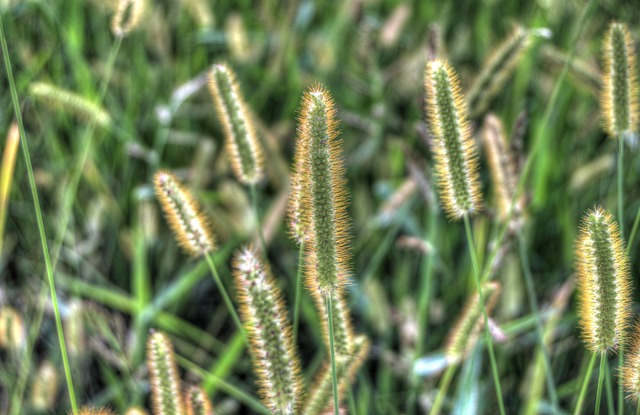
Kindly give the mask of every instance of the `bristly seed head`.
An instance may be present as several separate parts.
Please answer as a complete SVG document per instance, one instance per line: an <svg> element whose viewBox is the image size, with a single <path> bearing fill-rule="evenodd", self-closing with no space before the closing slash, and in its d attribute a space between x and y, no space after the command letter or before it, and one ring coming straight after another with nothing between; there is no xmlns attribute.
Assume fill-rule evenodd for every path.
<svg viewBox="0 0 640 415"><path fill-rule="evenodd" d="M151 394L154 414L159 415L184 415L181 387L172 344L168 337L163 333L156 331L150 332L147 344L147 364L149 373Z"/></svg>
<svg viewBox="0 0 640 415"><path fill-rule="evenodd" d="M340 291L347 280L350 269L350 258L349 235L350 223L347 211L348 203L344 163L342 155L342 143L338 136L336 125L334 103L328 91L319 85L315 85L305 92L299 117L298 144L296 171L299 188L296 196L294 187L294 200L298 200L297 206L289 210L296 209L301 228L305 235L305 249L306 255L305 274L310 291L318 290L324 298L336 291Z"/></svg>
<svg viewBox="0 0 640 415"><path fill-rule="evenodd" d="M185 405L186 415L213 415L213 408L205 392L201 387L192 386L186 389L185 396Z"/></svg>
<svg viewBox="0 0 640 415"><path fill-rule="evenodd" d="M255 184L262 179L264 167L262 151L251 117L233 72L226 64L213 64L209 76L209 88L214 99L219 117L223 125L226 138L226 148L233 171L239 181L245 184Z"/></svg>
<svg viewBox="0 0 640 415"><path fill-rule="evenodd" d="M476 292L469 297L464 309L450 333L447 341L446 350L447 360L452 364L456 364L465 359L468 354L474 347L484 326L484 322L482 310L483 306L481 303L479 294ZM490 315L497 302L501 289L499 283L495 282L488 282L482 287L482 291L486 313Z"/></svg>
<svg viewBox="0 0 640 415"><path fill-rule="evenodd" d="M118 0L116 6L116 10L111 23L111 28L114 35L120 38L124 37L134 30L140 22L145 8L145 4L146 0Z"/></svg>
<svg viewBox="0 0 640 415"><path fill-rule="evenodd" d="M612 22L605 36L603 44L603 86L601 94L601 108L605 130L611 137L616 138L623 134L628 134L638 131L639 112L640 108L639 101L634 47L632 39L625 25L621 23Z"/></svg>
<svg viewBox="0 0 640 415"><path fill-rule="evenodd" d="M620 374L624 388L627 393L627 399L632 401L637 402L640 397L640 320L636 320L633 330L630 347L627 351L625 355L626 360Z"/></svg>
<svg viewBox="0 0 640 415"><path fill-rule="evenodd" d="M275 284L267 264L260 260L254 250L245 248L235 255L233 265L235 282L241 306L240 310L251 345L250 350L261 390L262 401L274 415L295 414L298 408L302 392L299 370L299 363L293 343L290 326L287 319L285 307L282 300L282 294Z"/></svg>
<svg viewBox="0 0 640 415"><path fill-rule="evenodd" d="M458 219L467 214L472 214L481 209L481 194L475 143L471 136L471 131L468 123L466 105L460 89L458 77L448 63L442 60L436 59L427 63L425 78L425 84L427 100L426 111L429 123L434 140L434 148L436 163L436 169L441 200L448 216L453 219Z"/></svg>
<svg viewBox="0 0 640 415"><path fill-rule="evenodd" d="M587 348L594 352L606 353L617 348L624 341L630 315L631 295L631 285L629 273L629 263L622 238L617 225L610 214L600 207L586 213L582 220L576 250L577 285L579 292L578 315L583 337Z"/></svg>
<svg viewBox="0 0 640 415"><path fill-rule="evenodd" d="M194 256L204 255L215 250L215 240L205 217L201 212L195 200L187 189L182 186L174 174L163 170L156 172L154 182L156 193L169 224L174 233L179 244L184 250Z"/></svg>

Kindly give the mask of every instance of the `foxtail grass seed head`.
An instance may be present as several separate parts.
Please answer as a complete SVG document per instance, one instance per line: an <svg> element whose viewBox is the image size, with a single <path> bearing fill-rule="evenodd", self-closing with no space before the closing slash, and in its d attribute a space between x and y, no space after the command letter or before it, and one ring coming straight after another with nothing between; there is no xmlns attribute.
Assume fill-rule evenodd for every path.
<svg viewBox="0 0 640 415"><path fill-rule="evenodd" d="M461 314L449 335L446 347L446 356L450 364L457 364L464 360L471 351L475 345L483 328L484 322L482 307L479 294L475 291L469 298ZM489 316L496 304L500 294L501 286L496 282L489 282L483 285L482 290L483 298L485 303L484 307L488 316Z"/></svg>
<svg viewBox="0 0 640 415"><path fill-rule="evenodd" d="M630 348L627 349L625 356L626 360L622 368L621 373L622 382L627 395L627 399L632 401L637 402L640 397L640 320L636 320L631 338L631 343Z"/></svg>
<svg viewBox="0 0 640 415"><path fill-rule="evenodd" d="M51 411L55 406L58 393L59 377L57 370L49 361L44 361L38 368L32 381L30 403L32 409L38 412Z"/></svg>
<svg viewBox="0 0 640 415"><path fill-rule="evenodd" d="M245 248L236 254L233 262L235 283L241 305L240 310L251 344L251 353L261 389L260 393L264 404L274 414L293 414L298 408L302 390L299 372L299 364L293 344L290 325L287 320L286 311L280 291L275 284L268 267L251 248Z"/></svg>
<svg viewBox="0 0 640 415"><path fill-rule="evenodd" d="M214 99L219 117L223 125L226 138L226 148L233 171L239 181L245 184L254 184L262 179L264 167L264 162L261 147L255 131L251 117L233 72L226 64L214 64L210 70L208 83L210 91Z"/></svg>
<svg viewBox="0 0 640 415"><path fill-rule="evenodd" d="M349 235L350 223L347 211L348 203L342 145L338 135L334 104L329 92L320 85L313 85L303 96L299 120L298 140L304 140L306 148L295 155L306 157L303 162L304 170L300 171L301 197L299 209L302 214L302 228L306 233L305 250L307 259L305 268L306 280L311 291L318 290L325 298L335 291L340 291L347 280L350 269L350 258Z"/></svg>
<svg viewBox="0 0 640 415"><path fill-rule="evenodd" d="M624 336L629 322L631 301L631 284L629 272L629 263L624 244L617 224L609 213L599 206L583 215L576 247L578 302L578 320L587 349L593 352L606 353L617 348L625 340Z"/></svg>
<svg viewBox="0 0 640 415"><path fill-rule="evenodd" d="M76 357L82 355L86 350L86 339L84 312L85 312L82 301L78 299L74 299L69 302L69 311L63 322L63 326L67 350L71 357Z"/></svg>
<svg viewBox="0 0 640 415"><path fill-rule="evenodd" d="M340 356L336 358L336 371L339 384L338 390L339 402L341 402L345 392L354 380L360 368L368 355L370 342L367 337L363 335L359 335L354 339L353 346L353 355L349 356ZM310 393L305 402L302 414L307 415L316 415L324 413L328 413L329 408L333 409L333 381L331 364L328 361L321 369L315 380L314 386L310 389Z"/></svg>
<svg viewBox="0 0 640 415"><path fill-rule="evenodd" d="M148 415L148 412L145 410L141 408L137 407L131 407L133 408L129 408L125 413L125 415Z"/></svg>
<svg viewBox="0 0 640 415"><path fill-rule="evenodd" d="M441 200L445 211L451 219L458 219L467 214L473 214L481 208L481 194L475 143L471 136L471 131L467 118L466 105L460 89L458 77L451 66L445 60L435 59L427 63L425 79L426 96L427 100L426 111L432 134L434 138L433 147L436 163L436 170Z"/></svg>
<svg viewBox="0 0 640 415"><path fill-rule="evenodd" d="M22 318L18 312L12 307L5 306L0 309L0 348L11 350L16 350L20 348L24 345L26 339L25 334L25 327Z"/></svg>
<svg viewBox="0 0 640 415"><path fill-rule="evenodd" d="M531 42L532 34L541 33L545 33L544 30L530 31L520 26L515 26L513 31L505 40L501 42L489 56L485 62L479 74L472 85L467 96L467 100L470 110L471 116L476 117L484 112L488 107L494 97L498 94L514 71Z"/></svg>
<svg viewBox="0 0 640 415"><path fill-rule="evenodd" d="M498 217L500 221L504 223L510 216L512 204L512 200L516 192L517 184L517 180L516 161L511 153L510 148L506 140L502 123L499 118L492 114L488 114L485 118L483 132L482 136L488 161L489 168L492 180ZM515 204L513 208L518 208Z"/></svg>
<svg viewBox="0 0 640 415"><path fill-rule="evenodd" d="M146 0L117 0L115 13L112 19L111 26L112 31L115 36L122 38L126 36L134 30L140 22L144 12Z"/></svg>
<svg viewBox="0 0 640 415"><path fill-rule="evenodd" d="M163 333L156 331L152 331L149 335L147 346L147 364L149 373L151 394L154 415L184 415L184 407L182 399L182 393L176 365L173 347L168 337Z"/></svg>
<svg viewBox="0 0 640 415"><path fill-rule="evenodd" d="M634 133L638 131L639 112L640 108L639 103L635 52L632 39L625 25L621 23L611 22L603 43L603 87L601 93L601 109L606 132L612 137L616 138L623 134Z"/></svg>
<svg viewBox="0 0 640 415"><path fill-rule="evenodd" d="M185 251L194 256L204 255L215 250L215 239L211 231L207 220L189 191L182 186L174 174L161 170L155 174L154 179L155 191L168 222L179 244Z"/></svg>
<svg viewBox="0 0 640 415"><path fill-rule="evenodd" d="M308 165L308 140L303 136L304 128L303 130L304 122L301 122L298 131L298 136L296 140L293 171L290 182L290 191L287 209L287 213L289 229L290 234L294 241L300 245L304 243L307 233L304 227L304 218L308 213L309 205L303 198L303 190L307 190L303 184L305 177L308 173L307 167Z"/></svg>
<svg viewBox="0 0 640 415"><path fill-rule="evenodd" d="M98 105L79 95L50 84L41 82L35 82L30 84L29 89L29 93L37 100L41 101L50 107L70 113L89 122L94 122L98 125L104 128L108 128L112 121L111 117L108 112Z"/></svg>
<svg viewBox="0 0 640 415"><path fill-rule="evenodd" d="M185 395L186 415L213 415L213 408L205 392L201 387L191 386L186 390Z"/></svg>
<svg viewBox="0 0 640 415"><path fill-rule="evenodd" d="M354 335L349 307L342 292L336 291L331 294L331 301L334 331L334 347L336 355L341 356L348 356L352 354ZM330 350L329 331L327 302L325 297L319 290L311 291L311 295L315 302L319 317L321 321L325 344L327 351ZM312 282L307 282L309 286Z"/></svg>

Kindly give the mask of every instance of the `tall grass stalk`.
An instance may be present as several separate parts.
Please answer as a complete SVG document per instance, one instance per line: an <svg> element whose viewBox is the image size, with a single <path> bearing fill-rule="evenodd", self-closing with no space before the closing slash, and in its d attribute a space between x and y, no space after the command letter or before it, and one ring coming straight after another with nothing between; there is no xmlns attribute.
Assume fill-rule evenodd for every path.
<svg viewBox="0 0 640 415"><path fill-rule="evenodd" d="M440 381L438 388L438 392L434 401L433 405L430 410L429 415L437 415L439 414L448 390L451 380L456 369L458 365L456 364L450 364L447 368L443 376Z"/></svg>
<svg viewBox="0 0 640 415"><path fill-rule="evenodd" d="M51 296L55 319L56 327L63 363L69 397L72 409L74 415L78 413L78 407L75 394L64 336L56 290L52 265L49 253L48 245L33 169L20 108L16 85L14 80L9 52L5 35L2 16L0 14L0 40L2 44L2 51L4 58L6 72L10 88L12 102L20 134L23 154L28 175L29 184L33 200L36 217L39 236L45 263L45 267Z"/></svg>
<svg viewBox="0 0 640 415"><path fill-rule="evenodd" d="M606 359L606 355L600 353L600 364L598 380L595 408L595 415L599 415L600 411L601 400L602 390L603 381L605 376L604 375Z"/></svg>
<svg viewBox="0 0 640 415"><path fill-rule="evenodd" d="M256 187L255 183L250 185L250 189L252 201L256 224L258 236L261 246L263 257L268 260L268 255L267 248L264 236L263 227L261 222L259 213L258 208Z"/></svg>
<svg viewBox="0 0 640 415"><path fill-rule="evenodd" d="M96 125L96 119L92 117L80 141L83 145L79 159L76 164L67 189L63 198L63 203L62 216L59 225L58 234L54 242L53 263L53 268L56 268L73 209L73 204L76 200L76 195L85 165L93 147L94 140L92 138ZM106 94L106 91L110 81L118 54L122 44L123 37L117 37L115 42L111 49L106 66L105 74L100 86L97 100L95 102L96 105L100 106Z"/></svg>
<svg viewBox="0 0 640 415"><path fill-rule="evenodd" d="M585 398L587 389L588 387L589 381L591 377L597 356L597 353L592 353L592 355L588 365L587 370L585 374L581 385L579 394L574 410L573 415L578 415L581 413Z"/></svg>
<svg viewBox="0 0 640 415"><path fill-rule="evenodd" d="M209 253L205 253L204 256L206 260L210 270L213 278L222 296L226 306L233 320L244 339L246 344L249 345L247 337L245 332L244 327L239 318L235 308L231 299L221 279L214 261Z"/></svg>
<svg viewBox="0 0 640 415"><path fill-rule="evenodd" d="M540 349L544 364L547 387L552 406L553 413L557 413L559 409L558 399L549 355L545 345L541 318L538 303L536 298L534 284L525 243L522 233L518 233L518 247L525 280L526 288L532 312L536 318L536 330L540 343Z"/></svg>
<svg viewBox="0 0 640 415"><path fill-rule="evenodd" d="M329 341L330 350L331 366L332 374L333 394L334 414L339 415L339 405L338 388L338 384L335 355L334 336L334 331L333 310L332 299L331 295L326 296L326 301L328 313Z"/></svg>
<svg viewBox="0 0 640 415"><path fill-rule="evenodd" d="M624 174L623 164L624 156L624 138L621 134L618 138L618 151L617 174L617 192L618 214L618 221L621 238L624 240L624 196L623 192ZM619 415L623 415L624 401L623 386L623 382L618 382L618 391ZM622 368L624 364L624 349L625 345L624 342L620 342L618 352L618 367ZM631 244L631 238L628 243L629 247ZM628 248L627 250L627 258L628 256Z"/></svg>
<svg viewBox="0 0 640 415"><path fill-rule="evenodd" d="M495 389L501 415L505 415L505 410L503 401L502 392L492 339L489 327L489 322L485 306L484 297L482 291L482 285L480 281L480 269L475 250L475 245L468 213L463 216L464 220L468 246L474 270L474 277L478 292L479 299L482 306L482 310L484 322L484 327L485 337L487 344Z"/></svg>

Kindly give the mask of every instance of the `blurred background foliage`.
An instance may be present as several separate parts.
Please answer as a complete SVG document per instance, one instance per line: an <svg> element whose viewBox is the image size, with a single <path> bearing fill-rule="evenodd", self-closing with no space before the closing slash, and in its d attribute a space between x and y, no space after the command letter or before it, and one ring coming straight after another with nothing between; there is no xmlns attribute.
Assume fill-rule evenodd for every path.
<svg viewBox="0 0 640 415"><path fill-rule="evenodd" d="M571 292L574 241L581 212L597 203L615 209L615 141L607 138L601 128L597 102L601 37L612 18L628 23L637 46L640 10L634 0L595 1L578 42L571 41L587 1L400 1L396 0L308 1L149 0L141 26L122 41L102 105L112 118L110 126L90 128L87 120L33 98L28 91L33 82L47 82L96 102L115 40L109 28L114 0L2 1L1 7L55 269L76 388L81 403L108 404L121 413L131 404L144 404L149 392L142 353L148 327L157 327L170 334L189 382L203 382L221 414L252 412L226 385L255 395L250 360L204 264L181 253L162 217L152 192L151 177L159 167L174 170L198 196L210 216L222 246L215 257L224 280L230 285L229 256L256 233L248 192L233 179L222 146L222 132L204 83L206 70L215 61L227 61L236 71L266 149L267 179L258 187L260 215L264 218L271 264L292 310L298 252L287 234L283 218L300 96L310 83L321 82L334 94L344 142L353 221L354 277L348 292L356 329L372 338L372 352L350 394L350 407L363 414L423 413L434 396L439 374L427 367L437 360L449 330L474 284L461 223L449 222L430 200L431 173L424 110L423 70L430 53L448 58L458 72L466 91L494 46L511 32L513 25L548 29L550 37L536 37L512 76L489 106L510 132L520 114L527 115L520 158L525 160L535 137L542 140L525 187L527 214L523 234L549 341L554 375L562 407L571 409L588 355L579 340ZM64 413L68 404L25 165L19 157L15 170L0 264L0 304L13 306L23 316L29 335L29 358L25 360L0 351L0 412L7 411L19 382L26 382L22 402L24 413L36 413L38 366L52 363L60 375L57 398L46 413ZM525 413L530 399L545 408L544 384L538 396L531 397L542 376L535 369L538 344L522 278L522 263L514 246L506 246L495 276L504 289L494 316L506 339L496 347L507 413ZM462 413L496 413L496 403L486 357L480 347L464 367L449 405ZM308 293L304 293L299 343L307 381L324 358L320 328ZM496 232L485 156L480 155L487 212L473 221L481 262ZM632 149L625 160L625 224L629 230L640 204L638 183L640 160ZM576 54L547 125L541 124L553 87L572 48ZM14 115L5 75L0 78L0 131L7 131ZM428 236L427 256L406 241ZM632 241L632 271L638 287L637 241ZM80 175L76 195L70 202L66 199L75 174ZM430 286L425 278L427 257L433 258ZM474 129L479 132L483 116L473 119ZM437 210L430 222L430 206Z"/></svg>

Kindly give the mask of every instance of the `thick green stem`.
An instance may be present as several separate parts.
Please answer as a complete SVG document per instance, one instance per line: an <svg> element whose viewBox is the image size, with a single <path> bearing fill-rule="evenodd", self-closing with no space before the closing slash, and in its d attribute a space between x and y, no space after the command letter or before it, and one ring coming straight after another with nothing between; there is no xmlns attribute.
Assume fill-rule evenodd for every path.
<svg viewBox="0 0 640 415"><path fill-rule="evenodd" d="M221 279L214 262L209 253L204 255L212 273L213 278L222 296L226 306L234 321L238 328L242 334L246 342L248 342L246 334L244 328L228 293Z"/></svg>
<svg viewBox="0 0 640 415"><path fill-rule="evenodd" d="M297 344L297 339L299 320L299 315L300 309L302 281L304 254L304 243L301 243L299 250L299 256L297 273L296 278L296 283L294 305L293 334L293 344Z"/></svg>
<svg viewBox="0 0 640 415"><path fill-rule="evenodd" d="M468 245L474 269L474 276L482 309L484 324L484 331L490 359L494 384L496 390L496 394L499 406L500 414L505 415L505 410L503 400L501 387L493 345L492 339L489 327L489 322L486 310L485 303L480 278L480 269L475 250L475 245L470 223L469 216L465 213L464 220Z"/></svg>
<svg viewBox="0 0 640 415"><path fill-rule="evenodd" d="M451 364L447 368L442 378L441 378L436 397L429 413L429 415L437 415L439 414L448 390L449 386L457 365Z"/></svg>
<svg viewBox="0 0 640 415"><path fill-rule="evenodd" d="M552 412L555 413L559 412L558 400L556 390L552 369L548 352L544 341L544 337L541 319L538 304L535 293L535 289L527 252L523 236L519 232L518 237L518 245L527 291L532 312L536 317L536 330L540 343L541 352L545 368L545 372L547 387L552 406Z"/></svg>
<svg viewBox="0 0 640 415"><path fill-rule="evenodd" d="M596 399L595 408L595 415L599 415L600 411L601 398L602 392L602 387L604 378L605 364L606 360L605 355L601 354L600 359L600 366L598 380Z"/></svg>
<svg viewBox="0 0 640 415"><path fill-rule="evenodd" d="M334 407L334 414L339 415L338 383L335 356L334 338L333 315L333 309L331 296L329 295L327 298L328 322L329 328L329 334L330 352L332 372L333 395Z"/></svg>
<svg viewBox="0 0 640 415"><path fill-rule="evenodd" d="M612 380L608 363L605 367L605 376L606 374L605 384L607 399L607 414L615 414L613 399ZM624 407L624 401L620 401L620 406Z"/></svg>
<svg viewBox="0 0 640 415"><path fill-rule="evenodd" d="M587 370L583 379L578 398L573 414L578 415L581 413L582 408L585 398L588 387L589 381L591 377L597 356L598 355L594 353L591 358L589 362Z"/></svg>
<svg viewBox="0 0 640 415"><path fill-rule="evenodd" d="M44 258L47 278L49 286L58 337L63 363L68 392L73 414L77 414L78 410L65 341L62 325L53 272L43 220L36 184L23 122L20 110L19 101L6 40L2 18L0 17L0 37L7 76L9 82L13 106L20 133L23 154L27 170L30 188L32 195L40 240Z"/></svg>

